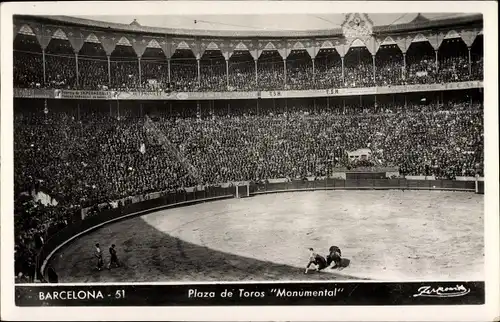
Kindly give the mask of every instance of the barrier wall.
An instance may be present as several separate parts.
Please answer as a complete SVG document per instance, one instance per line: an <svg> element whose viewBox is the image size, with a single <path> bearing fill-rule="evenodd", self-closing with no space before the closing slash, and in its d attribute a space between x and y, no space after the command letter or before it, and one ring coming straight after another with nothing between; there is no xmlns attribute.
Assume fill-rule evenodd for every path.
<svg viewBox="0 0 500 322"><path fill-rule="evenodd" d="M310 181L298 181L274 183L255 184L250 186L250 195L288 191L307 190L341 190L345 189L362 190L382 190L397 189L420 190L440 190L463 191L476 192L476 183L472 181L440 180L410 180L402 178L397 179L355 179L351 180L329 179Z"/></svg>
<svg viewBox="0 0 500 322"><path fill-rule="evenodd" d="M484 194L485 187L484 180L478 180L477 182L476 193L480 194Z"/></svg>
<svg viewBox="0 0 500 322"><path fill-rule="evenodd" d="M40 251L37 258L37 276L45 276L45 270L50 257L63 246L81 235L87 233L108 223L168 208L179 207L198 203L231 198L238 196L242 197L270 193L315 190L381 190L398 189L421 190L439 190L462 191L484 193L484 182L444 180L418 180L396 179L363 179L345 180L328 178L323 180L307 181L275 182L271 183L253 184L235 187L208 187L201 191L167 193L156 199L147 200L136 203L127 204L120 208L106 210L94 215L90 215L73 223L49 238ZM480 187L476 190L476 184Z"/></svg>

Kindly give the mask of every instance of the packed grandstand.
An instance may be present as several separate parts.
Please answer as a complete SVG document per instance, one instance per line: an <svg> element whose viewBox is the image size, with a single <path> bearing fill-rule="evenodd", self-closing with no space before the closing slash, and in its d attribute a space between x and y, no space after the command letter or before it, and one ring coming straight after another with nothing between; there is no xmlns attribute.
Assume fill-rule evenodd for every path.
<svg viewBox="0 0 500 322"><path fill-rule="evenodd" d="M483 50L482 17L474 16L431 21L420 15L405 25L372 26L368 15L357 15L372 35L349 40L345 29L285 36L272 35L197 35L193 32L160 30L133 25L108 24L66 17L17 17L14 44L14 87L18 92L14 106L15 209L16 241L15 270L18 281L33 281L37 265L37 254L44 242L79 216L82 209L136 195L232 182L255 182L279 178L312 180L330 176L340 169L355 169L359 167L397 167L401 176L425 176L450 179L483 175ZM204 99L190 100L190 93L216 93L225 99ZM350 152L369 148L370 157L352 160ZM130 93L127 100L109 99L106 93ZM39 191L50 197L48 202L34 201L32 197ZM143 93L156 93L153 99L143 99ZM354 15L346 15L347 26Z"/></svg>

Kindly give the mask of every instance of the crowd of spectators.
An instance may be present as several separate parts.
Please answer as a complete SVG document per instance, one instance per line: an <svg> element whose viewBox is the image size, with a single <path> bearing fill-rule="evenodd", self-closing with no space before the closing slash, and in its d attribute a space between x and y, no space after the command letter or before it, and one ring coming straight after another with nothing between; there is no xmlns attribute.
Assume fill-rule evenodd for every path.
<svg viewBox="0 0 500 322"><path fill-rule="evenodd" d="M396 55L394 54L377 54L376 61L376 78L375 82L377 86L404 85L404 80L403 76L404 72L404 65L403 58L401 54Z"/></svg>
<svg viewBox="0 0 500 322"><path fill-rule="evenodd" d="M454 56L452 57L446 57L440 61L439 66L439 80L442 82L457 82L470 79L469 69L468 58L464 56Z"/></svg>
<svg viewBox="0 0 500 322"><path fill-rule="evenodd" d="M314 89L315 85L313 81L313 72L312 65L307 62L303 62L300 64L290 64L287 67L287 80L286 85L288 89L297 90Z"/></svg>
<svg viewBox="0 0 500 322"><path fill-rule="evenodd" d="M481 57L478 59L473 61L471 65L471 69L472 79L475 80L483 80L484 74L483 58Z"/></svg>
<svg viewBox="0 0 500 322"><path fill-rule="evenodd" d="M45 50L46 87L53 88L70 89L76 87L76 61L74 52L73 52L71 44L67 41L58 39L54 39Z"/></svg>
<svg viewBox="0 0 500 322"><path fill-rule="evenodd" d="M106 58L102 59L97 58L93 58L81 57L78 62L79 67L78 80L79 84L78 88L89 90L97 90L101 89L106 86L109 86L108 73L108 67Z"/></svg>
<svg viewBox="0 0 500 322"><path fill-rule="evenodd" d="M234 181L329 176L336 168L356 166L347 156L347 152L367 147L373 152L369 163L374 166L398 166L402 175L433 175L439 178L453 178L457 176L474 176L483 165L483 119L482 104L448 101L441 105L413 106L390 105L371 108L355 106L345 109L339 106L320 106L312 108L310 104L283 109L263 108L257 113L250 113L253 109L223 109L202 113L195 108L186 110L182 116L168 112L139 117L122 111L119 118L102 112L60 111L34 111L31 107L15 110L14 130L15 184L16 204L16 274L20 280L32 279L36 250L51 234L72 221L79 209L101 203L110 203L121 198L153 192L183 189L200 184L205 185ZM57 201L57 205L43 205L32 201L28 196L41 190Z"/></svg>
<svg viewBox="0 0 500 322"><path fill-rule="evenodd" d="M296 169L308 164L300 161L315 155L314 163L320 163L326 168L326 155L334 146L349 151L372 146L378 162L384 165L400 166L401 159L410 150L432 161L432 150L440 142L447 142L446 153L450 153L442 162L453 162L456 147L461 151L473 149L482 137L472 138L482 130L482 113L480 108L462 108L464 103L454 103L452 108L442 105L439 110L414 112L378 107L377 112L349 107L347 115L340 107L310 109L309 105L290 109L285 112L261 111L260 115L241 114L233 116L199 118L197 112L182 117L164 116L155 119L153 131L142 118L126 117L122 112L120 120L105 114L81 116L79 121L65 114L23 115L16 120L15 145L16 170L20 175L15 183L21 192L40 180L53 197L80 206L84 206L137 193L143 193L187 183L174 176L182 172L176 158L170 158L157 134L161 133L200 171L217 171L218 161L222 167L231 167L234 173L226 176L202 175L203 183L215 183L220 181L253 180L257 172L249 165L259 163L267 177L326 175L310 167L302 172ZM419 162L413 162L413 167L404 174L424 174L418 167ZM275 169L265 163L276 159L284 170ZM145 144L147 154L140 151L141 144ZM157 168L168 169L159 173ZM232 164L246 163L241 167ZM469 174L469 164L464 169ZM454 175L463 175L460 170ZM383 151L379 156L377 150Z"/></svg>
<svg viewBox="0 0 500 322"><path fill-rule="evenodd" d="M28 52L16 52L13 56L13 77L14 85L25 88L40 88L44 83L43 79L42 58L42 53Z"/></svg>
<svg viewBox="0 0 500 322"><path fill-rule="evenodd" d="M41 53L16 51L14 55L14 85L21 87L31 87L75 89L101 89L170 88L179 91L243 91L292 89L297 90L381 86L412 84L426 84L474 80L481 80L483 73L483 59L479 58L472 61L470 71L467 57L462 55L442 57L437 65L434 55L412 56L407 54L405 70L402 55L377 55L374 80L374 70L371 58L345 64L343 72L340 60L334 60L327 64L318 61L313 72L311 60L288 60L286 74L282 59L276 61L258 60L257 83L255 79L255 65L251 62L229 63L229 75L227 75L225 60L200 61L200 76L198 80L198 69L196 59L171 61L171 83L168 82L168 65L166 61L142 58L141 63L141 79L139 79L139 64L136 57L122 58L110 58L110 78L106 57L80 56L78 60L78 80L76 73L76 55L45 54L46 77L44 83L43 74L43 62Z"/></svg>
<svg viewBox="0 0 500 322"><path fill-rule="evenodd" d="M171 65L171 78L174 85L174 89L180 91L197 91L199 87L197 65L195 60L190 61L186 60L184 61L173 61Z"/></svg>
<svg viewBox="0 0 500 322"><path fill-rule="evenodd" d="M229 84L228 91L250 91L256 88L255 68L254 61L250 61L246 62L229 62Z"/></svg>
<svg viewBox="0 0 500 322"><path fill-rule="evenodd" d="M76 63L74 55L69 56L65 55L65 56L60 55L46 54L46 84L49 88L64 89L73 89L76 85Z"/></svg>
<svg viewBox="0 0 500 322"><path fill-rule="evenodd" d="M374 86L374 71L372 63L365 62L361 62L357 64L352 66L346 66L344 69L344 87L348 88L365 87L370 87Z"/></svg>
<svg viewBox="0 0 500 322"><path fill-rule="evenodd" d="M120 89L125 90L139 87L139 72L138 61L137 60L133 61L111 61L111 89Z"/></svg>
<svg viewBox="0 0 500 322"><path fill-rule="evenodd" d="M431 55L423 55L417 59L407 56L407 67L405 73L405 82L408 84L431 84L437 82L437 71L438 73L435 57Z"/></svg>
<svg viewBox="0 0 500 322"><path fill-rule="evenodd" d="M258 61L258 66L257 89L262 90L268 90L283 89L285 86L285 79L284 66L283 61Z"/></svg>
<svg viewBox="0 0 500 322"><path fill-rule="evenodd" d="M37 252L41 247L49 238L72 222L75 214L78 210L63 206L53 205L46 205L39 201L34 201L30 196L24 195L20 198L16 199L14 206L15 244L14 254L16 278L16 283L26 283L35 281L37 264L36 262Z"/></svg>
<svg viewBox="0 0 500 322"><path fill-rule="evenodd" d="M209 61L201 65L200 70L200 84L199 91L213 91L218 92L227 90L227 77L225 60L221 59L222 60L215 60Z"/></svg>
<svg viewBox="0 0 500 322"><path fill-rule="evenodd" d="M165 87L166 84L169 84L168 75L168 65L165 59L161 60L156 58L147 58L143 57L141 60L141 73L142 77L141 81L142 85L141 87L144 88L153 89Z"/></svg>
<svg viewBox="0 0 500 322"><path fill-rule="evenodd" d="M338 65L332 65L328 66L327 64L315 64L315 76L314 74L315 81L315 88L320 89L324 89L339 88L343 87L342 85L343 81L342 74L342 67Z"/></svg>

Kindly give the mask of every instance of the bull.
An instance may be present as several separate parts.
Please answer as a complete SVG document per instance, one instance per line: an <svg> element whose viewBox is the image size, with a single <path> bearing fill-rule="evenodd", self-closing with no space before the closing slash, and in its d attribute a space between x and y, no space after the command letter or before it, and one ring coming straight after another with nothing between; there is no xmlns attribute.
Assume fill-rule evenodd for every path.
<svg viewBox="0 0 500 322"><path fill-rule="evenodd" d="M329 253L326 257L327 262L327 266L331 266L329 265L333 262L335 265L331 268L336 268L341 266L342 257L341 253L341 249L337 246L331 246L329 249Z"/></svg>

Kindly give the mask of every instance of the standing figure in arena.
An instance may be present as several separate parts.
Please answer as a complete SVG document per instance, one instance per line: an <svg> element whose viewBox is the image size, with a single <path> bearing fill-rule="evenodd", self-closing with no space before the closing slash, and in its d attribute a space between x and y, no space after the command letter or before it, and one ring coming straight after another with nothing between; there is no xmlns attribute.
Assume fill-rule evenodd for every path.
<svg viewBox="0 0 500 322"><path fill-rule="evenodd" d="M306 267L305 274L307 274L310 267L318 272L319 272L327 267L327 263L324 257L316 253L315 253L313 248L309 248L310 253L311 252L309 260L309 262Z"/></svg>
<svg viewBox="0 0 500 322"><path fill-rule="evenodd" d="M111 269L112 264L113 266L114 267L118 267L120 266L118 260L116 251L115 246L115 244L111 244L113 245L109 248L110 255L111 257L110 262L108 266L108 269Z"/></svg>
<svg viewBox="0 0 500 322"><path fill-rule="evenodd" d="M329 256L328 254L326 258L327 260L327 266L331 266L330 265L333 261L335 265L331 268L337 268L341 266L341 260L342 262L341 255L341 251L339 247L337 246L331 246L329 250Z"/></svg>
<svg viewBox="0 0 500 322"><path fill-rule="evenodd" d="M95 248L96 248L95 252L95 256L97 259L97 269L100 271L104 265L103 259L103 255L101 250L100 247L99 243L96 243Z"/></svg>

